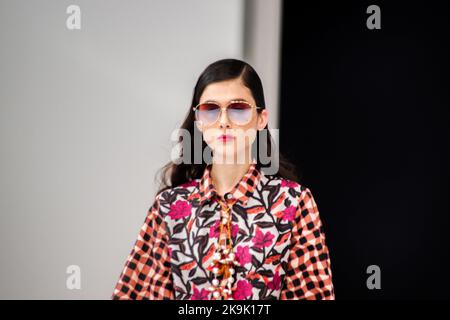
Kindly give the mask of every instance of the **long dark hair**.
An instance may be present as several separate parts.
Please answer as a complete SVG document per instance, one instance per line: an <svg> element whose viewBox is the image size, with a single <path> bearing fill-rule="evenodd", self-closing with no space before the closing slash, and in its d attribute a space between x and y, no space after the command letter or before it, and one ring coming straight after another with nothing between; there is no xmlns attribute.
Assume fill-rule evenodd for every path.
<svg viewBox="0 0 450 320"><path fill-rule="evenodd" d="M195 114L192 109L197 105L204 90L209 84L217 82L241 78L244 85L249 88L258 107L265 108L265 102L263 88L260 78L254 69L247 63L243 61L235 59L223 59L215 62L206 67L199 77L194 89L191 106L183 123L181 129L187 130L192 138L194 135L194 131L198 129L195 124ZM189 163L181 162L179 165L171 161L158 171L160 186L157 194L167 189L176 187L191 180L201 178L207 165L202 156L201 163L195 164L192 151ZM277 176L294 181L298 181L298 177L294 165L289 162L285 157L278 153L278 169ZM267 139L267 144L268 156L270 156L273 144L272 137L266 125ZM258 170L264 168L260 161L259 154L256 157ZM260 134L259 130L254 142L259 146ZM202 138L202 151L209 147ZM191 139L191 150L194 150L194 139ZM182 148L180 156L184 156ZM179 142L181 143L182 139L181 136ZM262 108L257 111L261 112ZM198 132L195 134L202 134Z"/></svg>

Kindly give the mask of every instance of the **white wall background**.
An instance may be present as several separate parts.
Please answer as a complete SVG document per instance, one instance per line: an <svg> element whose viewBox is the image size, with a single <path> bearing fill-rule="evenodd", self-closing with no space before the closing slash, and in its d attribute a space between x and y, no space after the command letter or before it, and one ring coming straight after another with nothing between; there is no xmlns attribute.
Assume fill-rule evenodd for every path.
<svg viewBox="0 0 450 320"><path fill-rule="evenodd" d="M253 65L263 79L269 109L273 114L272 127L276 126L277 90L279 10L273 10L274 2L279 6L279 1L263 0L268 5L258 13L240 0L210 0L130 1L107 0L48 1L0 0L0 255L0 299L109 299L156 191L154 176L158 169L169 160L171 131L179 126L190 105L193 89L198 76L209 63L224 58L244 59ZM72 4L81 6L81 30L66 29L66 8ZM66 289L66 267L77 264L81 269L81 290ZM261 16L266 15L266 25L255 28ZM266 41L258 36L261 32L272 34ZM261 49L274 51L261 59Z"/></svg>

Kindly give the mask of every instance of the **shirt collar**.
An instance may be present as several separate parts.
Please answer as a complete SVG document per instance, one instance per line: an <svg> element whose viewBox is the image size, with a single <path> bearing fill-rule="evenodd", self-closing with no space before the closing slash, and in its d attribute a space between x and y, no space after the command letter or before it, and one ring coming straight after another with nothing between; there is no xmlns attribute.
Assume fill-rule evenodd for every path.
<svg viewBox="0 0 450 320"><path fill-rule="evenodd" d="M246 204L249 198L253 193L257 186L260 178L261 172L257 169L255 161L250 165L247 171L241 179L233 188L230 192L227 192L232 196L226 201L233 201L235 200L240 202L244 205ZM211 173L212 165L207 165L205 169L202 177L199 184L200 204L215 197L215 196L219 196L217 192L212 183Z"/></svg>

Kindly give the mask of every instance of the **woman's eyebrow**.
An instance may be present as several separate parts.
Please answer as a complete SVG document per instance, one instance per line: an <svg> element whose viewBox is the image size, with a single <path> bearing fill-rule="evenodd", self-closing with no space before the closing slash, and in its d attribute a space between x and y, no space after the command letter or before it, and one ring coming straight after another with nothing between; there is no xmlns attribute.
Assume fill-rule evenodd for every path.
<svg viewBox="0 0 450 320"><path fill-rule="evenodd" d="M233 98L235 99L231 99L227 102L236 101L243 101L247 102L247 100L242 98ZM212 100L207 100L203 103L215 102L213 103L218 103L218 101Z"/></svg>

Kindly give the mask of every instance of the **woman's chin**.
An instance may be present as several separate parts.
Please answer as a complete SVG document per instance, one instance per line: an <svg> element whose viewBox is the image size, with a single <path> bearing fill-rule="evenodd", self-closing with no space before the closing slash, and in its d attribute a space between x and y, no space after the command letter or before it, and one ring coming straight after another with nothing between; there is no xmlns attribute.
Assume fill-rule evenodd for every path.
<svg viewBox="0 0 450 320"><path fill-rule="evenodd" d="M216 147L213 152L214 156L214 160L216 163L233 164L239 164L246 163L245 154L245 150L234 150L234 148L224 147Z"/></svg>

